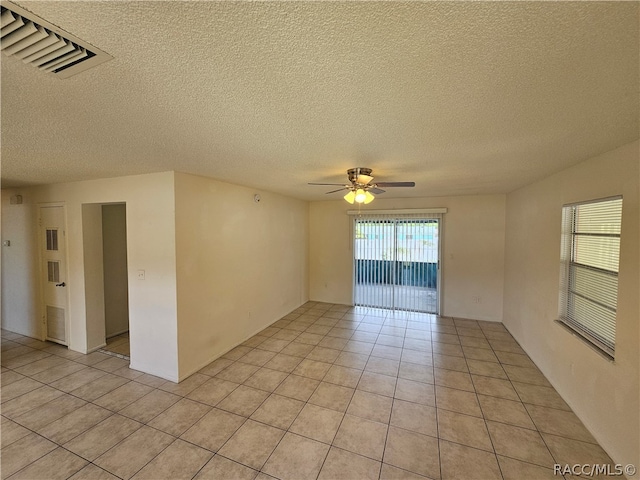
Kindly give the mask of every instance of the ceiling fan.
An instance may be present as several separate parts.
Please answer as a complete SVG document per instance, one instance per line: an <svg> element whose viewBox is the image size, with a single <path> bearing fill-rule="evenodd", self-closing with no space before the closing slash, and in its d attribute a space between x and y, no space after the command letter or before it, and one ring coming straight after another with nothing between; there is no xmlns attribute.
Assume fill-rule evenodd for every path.
<svg viewBox="0 0 640 480"><path fill-rule="evenodd" d="M414 187L416 182L373 182L372 169L363 167L358 167L347 170L349 184L331 183L309 183L309 185L341 186L342 188L326 192L326 194L334 193L345 190L349 191L343 198L350 203L368 204L375 198L373 194L380 194L386 192L381 188L396 187Z"/></svg>

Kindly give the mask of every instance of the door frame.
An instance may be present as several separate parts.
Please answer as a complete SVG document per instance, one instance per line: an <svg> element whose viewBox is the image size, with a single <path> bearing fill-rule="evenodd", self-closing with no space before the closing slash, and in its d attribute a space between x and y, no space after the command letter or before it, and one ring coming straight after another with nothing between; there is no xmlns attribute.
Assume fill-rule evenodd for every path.
<svg viewBox="0 0 640 480"><path fill-rule="evenodd" d="M65 202L45 202L37 204L37 220L36 218L38 240L37 243L39 264L38 268L39 280L38 284L39 290L39 312L41 320L40 325L41 339L44 341L48 340L46 311L44 287L44 254L45 246L43 241L42 208L62 207L63 211L63 236L62 241L64 245L65 251L64 273L65 277L65 299L66 303L65 314L65 340L64 345L69 347L70 329L70 297L69 270L68 266L69 262L68 229L68 222L66 204ZM55 340L51 340L58 344Z"/></svg>
<svg viewBox="0 0 640 480"><path fill-rule="evenodd" d="M447 208L436 208L434 209L410 209L370 211L365 213L376 215L377 214L397 214L400 216L393 221L402 220L401 214L425 214L424 219L416 215L416 220L424 220L435 219L438 223L438 243L437 247L438 259L436 271L437 284L436 293L436 312L424 313L440 316L442 315L442 298L444 287L442 280L443 274L442 264L443 262L443 253L444 219L447 212ZM346 211L350 217L351 260L352 296L351 301L351 305L355 306L356 290L357 286L356 271L356 240L355 235L357 222L360 216L360 211ZM435 218L428 215L439 214ZM394 239L395 246L397 239ZM396 228L394 223L394 233Z"/></svg>

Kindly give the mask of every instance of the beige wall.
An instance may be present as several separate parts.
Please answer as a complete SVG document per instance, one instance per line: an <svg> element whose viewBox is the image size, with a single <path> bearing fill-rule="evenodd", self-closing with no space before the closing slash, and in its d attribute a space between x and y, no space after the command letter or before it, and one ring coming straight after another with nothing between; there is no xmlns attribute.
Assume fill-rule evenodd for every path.
<svg viewBox="0 0 640 480"><path fill-rule="evenodd" d="M308 283L307 258L308 203L274 194L229 184L198 176L175 173L178 324L178 335L180 378L184 378L307 301ZM262 195L259 203L254 202L255 193Z"/></svg>
<svg viewBox="0 0 640 480"><path fill-rule="evenodd" d="M174 172L154 174L9 190L2 194L2 235L18 248L9 247L3 250L2 275L2 327L43 339L40 308L36 236L35 228L39 203L63 202L66 208L69 309L69 347L75 351L88 352L104 343L104 310L99 290L102 283L101 236L100 204L122 202L127 204L128 259L131 354L131 367L171 380L178 380L176 284L175 275L175 229ZM24 205L9 205L9 196L16 193L23 195ZM146 280L137 280L137 270L146 270Z"/></svg>
<svg viewBox="0 0 640 480"><path fill-rule="evenodd" d="M507 217L504 322L506 326L616 463L640 465L639 419L640 341L638 296L639 292L639 213L638 202L639 170L639 144L635 142L585 162L509 194L507 198ZM561 213L563 204L611 196L623 194L623 226L621 242L615 362L608 361L553 321L557 318L558 304Z"/></svg>
<svg viewBox="0 0 640 480"><path fill-rule="evenodd" d="M127 238L126 233L126 205L122 204L102 205L102 228L103 250L104 280L105 320L106 338L128 331L129 327L128 296Z"/></svg>
<svg viewBox="0 0 640 480"><path fill-rule="evenodd" d="M442 288L441 315L495 321L502 321L505 220L505 195L485 195L479 196L439 197L408 199L385 199L382 195L362 210L446 207L448 211L444 216L442 232ZM341 199L334 201L314 202L310 204L309 236L310 254L310 300L346 304L352 304L353 253L350 223L354 219L345 213L355 207ZM482 303L473 303L473 297L480 297Z"/></svg>

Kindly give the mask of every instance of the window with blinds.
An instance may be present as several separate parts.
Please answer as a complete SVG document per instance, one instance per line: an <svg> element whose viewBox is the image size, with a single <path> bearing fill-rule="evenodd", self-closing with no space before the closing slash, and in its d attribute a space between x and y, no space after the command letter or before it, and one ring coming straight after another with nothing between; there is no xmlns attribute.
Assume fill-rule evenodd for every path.
<svg viewBox="0 0 640 480"><path fill-rule="evenodd" d="M615 342L619 260L622 211L622 196L564 206L562 219L561 272L559 311L560 321L609 357L614 358L615 352Z"/></svg>

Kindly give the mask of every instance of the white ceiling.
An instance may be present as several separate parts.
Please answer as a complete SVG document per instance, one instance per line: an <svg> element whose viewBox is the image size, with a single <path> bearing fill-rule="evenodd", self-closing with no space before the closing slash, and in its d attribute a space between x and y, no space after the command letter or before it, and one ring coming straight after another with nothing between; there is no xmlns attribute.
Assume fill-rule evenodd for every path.
<svg viewBox="0 0 640 480"><path fill-rule="evenodd" d="M171 170L197 174L310 200L340 198L338 194L324 196L329 187L308 186L306 182L344 182L348 167L369 166L379 181L416 181L415 189L389 189L385 196L425 196L507 192L639 137L639 2L399 2L19 1L15 3L114 56L113 60L64 81L2 55L2 183L4 187L63 182Z"/></svg>

